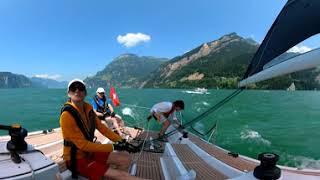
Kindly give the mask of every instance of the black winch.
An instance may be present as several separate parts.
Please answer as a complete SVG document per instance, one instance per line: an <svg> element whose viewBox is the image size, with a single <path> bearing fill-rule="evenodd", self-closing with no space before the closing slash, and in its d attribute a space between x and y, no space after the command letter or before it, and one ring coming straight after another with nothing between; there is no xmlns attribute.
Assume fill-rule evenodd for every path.
<svg viewBox="0 0 320 180"><path fill-rule="evenodd" d="M11 140L7 142L7 148L11 155L11 159L16 163L20 163L21 161L21 159L19 155L18 156L18 152L25 151L27 150L27 143L25 142L25 138L27 135L27 130L21 127L20 125L16 124L11 126L0 125L0 130L8 130L11 138Z"/></svg>
<svg viewBox="0 0 320 180"><path fill-rule="evenodd" d="M281 174L281 169L276 166L276 162L279 160L279 156L278 155L273 153L266 152L258 155L258 160L260 160L260 165L255 168L253 174L257 179L270 180L275 180L280 178Z"/></svg>

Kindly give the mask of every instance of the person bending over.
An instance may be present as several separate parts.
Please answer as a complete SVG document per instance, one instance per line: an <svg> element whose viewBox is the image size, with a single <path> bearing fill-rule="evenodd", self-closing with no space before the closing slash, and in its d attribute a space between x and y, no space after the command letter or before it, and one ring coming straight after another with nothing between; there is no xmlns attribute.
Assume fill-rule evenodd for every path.
<svg viewBox="0 0 320 180"><path fill-rule="evenodd" d="M178 111L184 110L184 102L181 100L177 100L173 102L161 102L156 104L151 108L150 113L152 113L148 116L148 120L150 120L153 116L159 123L163 124L159 133L159 137L160 139L164 137L163 136L170 124L174 121L178 124L180 124L177 119L176 114L177 110Z"/></svg>

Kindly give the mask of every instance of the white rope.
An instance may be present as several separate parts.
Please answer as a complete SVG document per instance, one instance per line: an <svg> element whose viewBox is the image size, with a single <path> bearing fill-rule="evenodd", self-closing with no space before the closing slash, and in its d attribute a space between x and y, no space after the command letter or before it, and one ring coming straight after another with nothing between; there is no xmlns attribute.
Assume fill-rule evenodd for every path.
<svg viewBox="0 0 320 180"><path fill-rule="evenodd" d="M215 129L214 127L207 141L209 144L211 139L213 135L213 134L217 133L218 124L218 120L217 119L216 125Z"/></svg>
<svg viewBox="0 0 320 180"><path fill-rule="evenodd" d="M31 164L28 160L23 158L22 156L21 159L26 162L29 167L30 167L32 175L31 178L33 180L35 179L35 173L33 168Z"/></svg>
<svg viewBox="0 0 320 180"><path fill-rule="evenodd" d="M182 125L183 120L182 119L182 115L181 111L179 111L180 117L180 124L182 127L183 123Z"/></svg>

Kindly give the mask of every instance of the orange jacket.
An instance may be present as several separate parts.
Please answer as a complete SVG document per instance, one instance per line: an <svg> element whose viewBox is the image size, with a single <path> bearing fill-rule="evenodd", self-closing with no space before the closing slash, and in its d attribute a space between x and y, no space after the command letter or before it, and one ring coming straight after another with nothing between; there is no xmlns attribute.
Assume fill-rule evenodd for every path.
<svg viewBox="0 0 320 180"><path fill-rule="evenodd" d="M64 139L72 142L76 145L78 149L77 154L77 159L86 157L86 152L113 152L113 144L100 144L88 141L82 133L80 129L77 125L75 120L69 112L65 111L60 115L60 124L62 132L63 138ZM111 141L116 142L123 139L118 135L105 126L105 125L101 123L101 120L96 117L96 129L102 134L111 140ZM76 106L70 102L66 102L72 106L80 113L81 117L85 122L85 126L89 126L87 121L89 119L88 115L93 106L85 102L83 111ZM63 160L70 160L70 147L64 145L63 152Z"/></svg>

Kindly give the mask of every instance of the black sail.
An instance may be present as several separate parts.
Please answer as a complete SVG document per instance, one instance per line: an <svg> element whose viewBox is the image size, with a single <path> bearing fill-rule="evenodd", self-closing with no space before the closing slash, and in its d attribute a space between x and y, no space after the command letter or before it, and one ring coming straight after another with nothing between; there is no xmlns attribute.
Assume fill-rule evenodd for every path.
<svg viewBox="0 0 320 180"><path fill-rule="evenodd" d="M289 0L285 5L276 19L254 56L245 74L243 79L244 79L263 70L263 66L275 58L288 50L292 47L310 37L320 32L320 0Z"/></svg>

